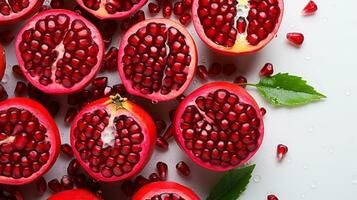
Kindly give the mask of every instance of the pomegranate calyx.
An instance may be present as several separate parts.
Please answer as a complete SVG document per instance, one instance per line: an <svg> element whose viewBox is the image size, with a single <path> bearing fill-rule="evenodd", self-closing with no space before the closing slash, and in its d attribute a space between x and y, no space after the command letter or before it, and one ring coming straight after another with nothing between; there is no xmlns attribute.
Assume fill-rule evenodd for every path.
<svg viewBox="0 0 357 200"><path fill-rule="evenodd" d="M118 110L124 108L123 104L125 101L126 103L128 99L126 97L122 97L120 94L117 94L109 96L110 100L109 99L108 104L114 104L117 111Z"/></svg>

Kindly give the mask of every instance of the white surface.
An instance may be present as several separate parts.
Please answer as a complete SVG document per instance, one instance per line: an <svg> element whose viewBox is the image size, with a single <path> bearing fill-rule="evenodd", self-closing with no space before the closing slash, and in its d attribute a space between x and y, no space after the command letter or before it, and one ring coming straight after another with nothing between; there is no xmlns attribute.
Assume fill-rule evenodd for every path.
<svg viewBox="0 0 357 200"><path fill-rule="evenodd" d="M350 0L339 1L333 0L316 0L319 10L315 16L303 17L300 12L308 0L291 0L285 2L285 15L277 38L272 41L269 45L257 54L241 57L224 57L210 51L202 43L195 33L191 23L189 27L191 32L194 36L199 49L199 62L207 65L213 61L219 61L229 63L236 63L240 68L243 75L247 76L250 82L258 82L258 71L265 62L273 62L276 72L286 72L302 76L319 91L327 95L329 99L305 106L291 109L270 107L253 89L249 89L260 105L266 107L268 112L265 118L265 137L262 147L250 162L256 164L255 175L241 199L246 200L264 200L268 193L273 193L283 200L294 200L303 199L310 200L323 199L327 200L344 199L357 199L357 162L355 158L357 150L357 139L355 127L356 117L357 88L355 51L357 34L356 1ZM182 183L192 188L202 197L206 197L211 186L215 184L221 174L211 172L196 166L179 150L174 141L170 141L170 151L162 153L156 150L151 161L142 174L147 175L155 170L154 164L159 160L166 162L169 166L169 180ZM13 45L6 46L8 61L7 75L9 73L9 81L5 86L11 96L16 80L11 73L11 66L16 63L14 55ZM145 102L146 108L150 107L150 113L156 118L168 118L167 113L174 101L155 105ZM48 181L54 177L60 178L64 174L69 160L61 156L59 160L45 177ZM288 44L285 39L286 33L294 31L303 32L306 38L305 42L301 48L296 48ZM106 199L121 199L120 183L104 184ZM189 178L183 178L176 173L175 165L179 160L184 160L191 166L192 174ZM68 142L69 129L62 123L66 103L62 103L61 114L55 119L59 124L63 142ZM286 144L289 148L288 155L282 163L278 163L275 158L276 145L280 143ZM23 190L30 199L37 199L33 192L34 186L30 185ZM110 80L112 84L120 82L117 73L110 74ZM198 87L202 83L195 81L191 88ZM232 81L234 75L227 80Z"/></svg>

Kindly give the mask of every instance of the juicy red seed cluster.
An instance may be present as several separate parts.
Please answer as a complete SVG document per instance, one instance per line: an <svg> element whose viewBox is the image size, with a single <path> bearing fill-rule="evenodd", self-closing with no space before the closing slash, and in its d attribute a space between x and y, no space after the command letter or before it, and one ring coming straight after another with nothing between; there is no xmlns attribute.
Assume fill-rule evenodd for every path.
<svg viewBox="0 0 357 200"><path fill-rule="evenodd" d="M83 21L77 19L72 21L67 15L61 14L56 15L49 15L42 19L38 20L34 26L24 32L19 48L22 58L24 62L24 66L32 77L38 78L39 83L45 86L52 84L59 84L64 87L69 88L83 80L84 77L90 73L92 69L98 62L96 57L99 51L98 45L93 41L91 31L85 24ZM63 55L56 48L62 48L63 45L64 51ZM55 65L55 69L53 69L53 65Z"/></svg>
<svg viewBox="0 0 357 200"><path fill-rule="evenodd" d="M110 116L105 110L98 109L92 112L85 113L82 118L78 120L77 125L74 131L74 134L76 138L75 145L76 150L79 152L81 158L89 167L94 173L99 173L104 177L109 178L115 176L120 176L130 172L140 159L140 153L142 150L141 144L143 140L143 134L141 128L133 118L123 115L118 116L114 118L114 123L113 127L108 127ZM105 144L101 137L103 133L108 134L114 134L114 144Z"/></svg>
<svg viewBox="0 0 357 200"><path fill-rule="evenodd" d="M129 11L134 5L139 3L141 1L137 0L104 0L107 2L103 5L105 6L105 10L110 14L114 14L118 12ZM103 0L83 0L85 6L93 10L98 10Z"/></svg>
<svg viewBox="0 0 357 200"><path fill-rule="evenodd" d="M186 200L178 194L174 193L161 193L163 194L156 195L152 197L149 199L144 199L147 200Z"/></svg>
<svg viewBox="0 0 357 200"><path fill-rule="evenodd" d="M187 74L188 68L191 62L190 49L186 43L186 39L184 35L174 27L168 27L164 24L160 23L149 23L146 27L142 27L135 33L128 38L128 45L124 48L125 54L122 60L124 66L123 70L127 79L131 80L132 86L134 89L139 91L143 94L160 93L164 95L168 94L172 91L179 90L187 80Z"/></svg>
<svg viewBox="0 0 357 200"><path fill-rule="evenodd" d="M39 171L43 165L47 163L50 155L49 152L51 145L46 136L47 130L39 121L37 117L27 110L12 107L8 109L0 111L0 175L17 179L30 176L35 172Z"/></svg>
<svg viewBox="0 0 357 200"><path fill-rule="evenodd" d="M30 0L10 0L8 1L4 0L0 0L0 14L6 16L10 15L12 13L16 13L20 12L25 9L29 6Z"/></svg>
<svg viewBox="0 0 357 200"><path fill-rule="evenodd" d="M277 0L249 0L249 9L248 17L238 16L238 2L233 0L199 0L198 16L203 27L205 33L207 37L217 44L228 47L232 47L237 39L237 34L246 34L247 41L252 45L256 45L267 37L274 29L281 11Z"/></svg>
<svg viewBox="0 0 357 200"><path fill-rule="evenodd" d="M186 148L192 151L193 154L204 162L208 162L213 165L226 166L238 165L243 160L248 157L249 154L257 149L258 138L260 137L260 133L258 129L260 125L260 121L254 108L250 105L241 102L238 96L225 90L222 89L211 92L206 96L199 96L195 101L196 105L191 105L187 107L181 117L182 119L181 124L182 134Z"/></svg>

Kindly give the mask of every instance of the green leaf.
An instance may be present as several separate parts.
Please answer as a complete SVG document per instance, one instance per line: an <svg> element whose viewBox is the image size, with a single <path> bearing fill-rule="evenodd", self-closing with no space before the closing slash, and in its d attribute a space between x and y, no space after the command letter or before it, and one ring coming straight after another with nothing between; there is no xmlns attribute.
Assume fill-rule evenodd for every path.
<svg viewBox="0 0 357 200"><path fill-rule="evenodd" d="M247 184L248 184L251 177L251 173L252 173L255 167L255 165L251 165L246 167L245 167L228 171L225 174L213 188L212 188L210 193L206 200L236 200L241 194L241 193L245 191Z"/></svg>
<svg viewBox="0 0 357 200"><path fill-rule="evenodd" d="M260 80L260 81L256 86L260 94L270 103L274 105L281 106L294 106L306 104L311 102L320 100L321 99L326 98L326 96L318 92L312 87L307 84L307 82L300 77L291 75L287 73L280 73L270 77L266 77Z"/></svg>

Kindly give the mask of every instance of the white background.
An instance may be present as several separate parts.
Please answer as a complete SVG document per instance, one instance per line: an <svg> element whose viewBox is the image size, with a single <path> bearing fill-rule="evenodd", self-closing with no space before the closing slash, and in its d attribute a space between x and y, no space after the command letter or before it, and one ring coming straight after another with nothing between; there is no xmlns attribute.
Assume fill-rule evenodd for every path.
<svg viewBox="0 0 357 200"><path fill-rule="evenodd" d="M210 51L202 43L195 33L191 23L188 27L197 42L199 53L199 63L208 65L214 61L225 63L235 63L241 70L235 75L230 77L215 79L230 81L239 74L246 76L250 82L257 82L259 69L267 62L273 62L276 72L287 72L304 77L312 85L319 91L328 96L326 100L301 107L293 108L275 108L267 104L256 92L254 88L248 89L262 107L267 108L268 112L265 118L265 125L266 129L264 142L259 151L250 162L256 164L254 175L246 191L240 199L245 200L264 200L269 193L275 193L280 199L291 200L305 199L310 200L323 199L327 200L344 199L348 200L357 199L357 162L356 158L357 146L356 125L357 80L356 76L357 70L356 60L357 32L356 2L352 0L337 1L333 0L316 0L319 9L315 16L303 17L300 12L308 0L290 0L285 2L285 11L282 24L277 37L268 46L257 54L240 57L224 57ZM196 166L179 150L174 141L171 140L169 152L161 152L156 150L150 162L142 174L147 175L154 171L155 163L159 160L169 164L169 180L176 181L188 186L198 193L202 198L206 197L210 189L216 182L221 175ZM154 105L141 99L134 99L152 114L154 118L168 118L167 111L175 105L175 101ZM10 96L17 80L11 75L11 66L17 62L14 56L13 43L6 47L8 64L7 73L8 82L4 84ZM60 155L57 163L45 177L47 180L64 175L69 160ZM286 43L285 34L293 31L302 32L305 36L305 42L301 48L296 48ZM56 118L61 131L61 136L64 143L68 142L69 131L68 127L63 125L63 117L66 111L65 97L61 97L63 101L60 113ZM120 183L103 184L107 199L124 199L120 191ZM176 172L175 165L180 160L186 161L191 167L192 175L188 178L179 176ZM275 158L276 146L280 143L286 144L290 148L286 158L282 163L278 163ZM22 188L28 199L38 199L35 194L33 184ZM115 72L109 75L111 84L120 83L119 76ZM203 83L195 80L190 89L196 88ZM117 47L120 35L113 44Z"/></svg>

